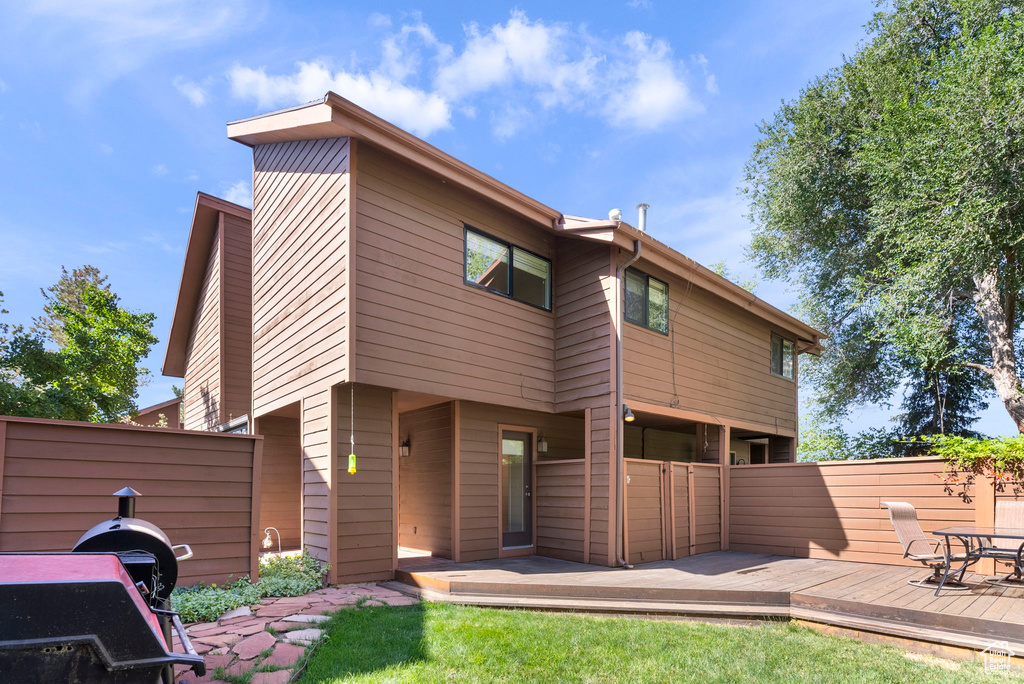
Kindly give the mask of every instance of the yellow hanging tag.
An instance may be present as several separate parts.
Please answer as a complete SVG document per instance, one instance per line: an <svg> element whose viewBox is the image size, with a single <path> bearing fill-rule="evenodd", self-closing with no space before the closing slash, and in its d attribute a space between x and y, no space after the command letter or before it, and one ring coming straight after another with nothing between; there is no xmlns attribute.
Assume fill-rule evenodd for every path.
<svg viewBox="0 0 1024 684"><path fill-rule="evenodd" d="M348 471L351 474L355 474L357 470L356 467L356 457L355 453L350 453L348 458L349 462Z"/></svg>

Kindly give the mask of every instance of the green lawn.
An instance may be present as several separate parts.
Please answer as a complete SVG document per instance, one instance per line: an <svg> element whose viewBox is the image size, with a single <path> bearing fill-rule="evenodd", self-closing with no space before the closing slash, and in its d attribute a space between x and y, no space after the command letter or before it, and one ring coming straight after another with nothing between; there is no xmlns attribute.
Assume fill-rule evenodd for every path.
<svg viewBox="0 0 1024 684"><path fill-rule="evenodd" d="M911 660L899 649L871 645L780 622L756 627L736 627L687 622L672 622L499 610L426 603L417 606L364 608L339 612L326 625L329 638L312 656L300 684L336 682L380 683L497 682L677 683L682 682L861 682L924 683L1007 682L1008 676L986 676L978 663L957 664L958 672Z"/></svg>

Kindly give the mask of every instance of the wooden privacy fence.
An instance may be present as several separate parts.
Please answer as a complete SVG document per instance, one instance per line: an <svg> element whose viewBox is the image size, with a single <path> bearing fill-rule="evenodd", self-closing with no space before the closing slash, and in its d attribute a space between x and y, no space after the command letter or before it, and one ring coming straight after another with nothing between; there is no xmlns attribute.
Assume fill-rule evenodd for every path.
<svg viewBox="0 0 1024 684"><path fill-rule="evenodd" d="M587 508L586 464L584 459L554 461L537 461L534 465L534 494L536 498L535 533L537 553L544 556L585 563L585 550L588 546L589 512Z"/></svg>
<svg viewBox="0 0 1024 684"><path fill-rule="evenodd" d="M730 467L729 528L729 549L801 557L838 559L904 565L918 565L902 558L903 552L888 517L888 511L879 506L882 501L905 501L915 506L924 531L930 533L939 528L956 525L993 525L995 495L989 481L970 489L971 503L965 503L960 497L945 493L941 477L944 463L939 457L876 460L739 466Z"/></svg>
<svg viewBox="0 0 1024 684"><path fill-rule="evenodd" d="M722 467L716 464L667 462L625 458L627 479L625 501L625 555L630 564L677 558L722 549Z"/></svg>
<svg viewBox="0 0 1024 684"><path fill-rule="evenodd" d="M135 514L161 528L175 544L190 544L195 556L179 565L179 587L202 581L223 583L229 576L256 575L258 568L258 490L262 437L255 436L19 418L0 416L0 551L69 551L87 529L116 515L117 503L112 493L127 485L141 492Z"/></svg>

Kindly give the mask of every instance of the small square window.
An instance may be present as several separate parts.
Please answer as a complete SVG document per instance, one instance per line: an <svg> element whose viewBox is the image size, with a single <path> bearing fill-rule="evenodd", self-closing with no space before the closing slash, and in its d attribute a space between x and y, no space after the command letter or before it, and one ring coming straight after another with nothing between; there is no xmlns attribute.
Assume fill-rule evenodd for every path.
<svg viewBox="0 0 1024 684"><path fill-rule="evenodd" d="M795 343L772 332L771 338L770 365L772 374L791 380L794 380L795 356Z"/></svg>
<svg viewBox="0 0 1024 684"><path fill-rule="evenodd" d="M668 334L668 323L669 301L667 284L635 269L629 268L625 274L625 293L624 316L626 321L664 334Z"/></svg>

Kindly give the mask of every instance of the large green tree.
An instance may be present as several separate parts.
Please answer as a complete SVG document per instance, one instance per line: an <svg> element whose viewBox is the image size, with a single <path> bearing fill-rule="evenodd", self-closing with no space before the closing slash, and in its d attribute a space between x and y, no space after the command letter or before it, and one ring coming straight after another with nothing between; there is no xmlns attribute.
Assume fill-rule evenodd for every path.
<svg viewBox="0 0 1024 684"><path fill-rule="evenodd" d="M975 386L995 390L1018 429L1024 432L1024 398L1018 366L1021 320L1017 302L1022 289L1021 256L1024 225L1024 26L1022 3L996 0L896 0L868 24L868 38L843 64L810 83L795 101L783 103L772 121L762 124L762 136L747 166L747 188L755 231L750 253L770 277L793 279L800 289L802 313L829 336L824 354L805 373L817 387L825 415L840 417L853 405L886 401L914 373L979 374Z"/></svg>
<svg viewBox="0 0 1024 684"><path fill-rule="evenodd" d="M81 282L68 289L52 292L55 297L48 299L49 313L60 334L53 337L62 341L55 347L40 330L27 331L20 327L4 327L0 332L7 333L0 341L0 414L98 422L114 422L136 410L135 402L140 384L149 373L139 365L157 339L150 333L156 314L131 312L119 306L118 297L86 273Z"/></svg>

